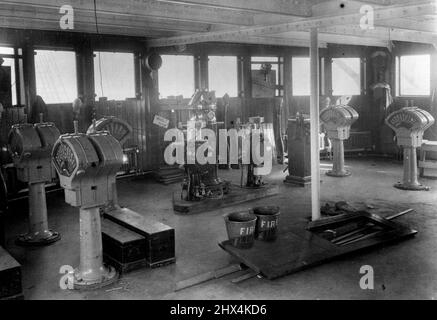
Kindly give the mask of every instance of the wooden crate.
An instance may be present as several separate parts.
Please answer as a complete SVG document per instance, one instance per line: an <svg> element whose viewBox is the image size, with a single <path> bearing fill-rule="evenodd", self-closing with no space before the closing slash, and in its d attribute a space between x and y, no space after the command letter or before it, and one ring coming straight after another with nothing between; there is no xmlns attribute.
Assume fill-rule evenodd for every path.
<svg viewBox="0 0 437 320"><path fill-rule="evenodd" d="M22 297L21 270L21 265L4 249L0 246L0 300L7 299L16 299Z"/></svg>
<svg viewBox="0 0 437 320"><path fill-rule="evenodd" d="M149 217L145 216L126 208L112 210L105 213L105 217L122 226L144 237L146 241L145 252L147 265L152 268L167 265L175 262L175 233L174 229Z"/></svg>
<svg viewBox="0 0 437 320"><path fill-rule="evenodd" d="M146 241L144 237L112 221L108 219L102 219L102 236L103 252L105 261L117 268L121 272L123 273L146 266L146 255L145 251L146 247Z"/></svg>

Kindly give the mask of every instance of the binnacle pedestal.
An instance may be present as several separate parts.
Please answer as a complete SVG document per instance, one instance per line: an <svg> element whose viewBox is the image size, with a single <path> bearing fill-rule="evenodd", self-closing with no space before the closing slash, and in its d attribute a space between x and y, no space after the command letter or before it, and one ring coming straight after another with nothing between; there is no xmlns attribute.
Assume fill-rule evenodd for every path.
<svg viewBox="0 0 437 320"><path fill-rule="evenodd" d="M66 202L75 207L80 207L80 265L74 272L74 289L92 289L101 287L112 283L118 279L118 274L113 267L103 264L103 257L101 227L100 208L108 205L113 199L116 173L122 164L123 153L119 142L112 136L106 132L99 132L87 134L76 133L72 134L62 135L56 143L53 149L52 157L55 167L59 174L61 185L64 189Z"/></svg>
<svg viewBox="0 0 437 320"><path fill-rule="evenodd" d="M417 159L416 149L422 145L422 140L424 131L434 124L434 118L430 113L417 107L405 107L390 114L385 121L390 128L396 132L397 144L403 148L403 181L395 184L394 187L404 190L415 190L413 191L429 190L429 187L420 184L418 180Z"/></svg>
<svg viewBox="0 0 437 320"><path fill-rule="evenodd" d="M58 138L60 133L53 123L45 123L41 122L34 125L30 124L18 124L13 126L9 134L9 145L17 172L17 176L20 181L28 183L29 219L29 232L19 236L16 241L17 245L28 246L38 246L50 244L60 239L60 234L49 229L48 224L46 199L45 190L45 183L52 181L55 177L55 171L51 164L51 154L52 146Z"/></svg>
<svg viewBox="0 0 437 320"><path fill-rule="evenodd" d="M359 117L358 113L351 107L347 105L336 105L325 108L320 114L320 121L324 124L327 131L327 134L332 143L333 153L333 170L326 172L327 175L335 177L344 177L348 176L352 173L344 167L344 140L348 139L350 135L350 127Z"/></svg>

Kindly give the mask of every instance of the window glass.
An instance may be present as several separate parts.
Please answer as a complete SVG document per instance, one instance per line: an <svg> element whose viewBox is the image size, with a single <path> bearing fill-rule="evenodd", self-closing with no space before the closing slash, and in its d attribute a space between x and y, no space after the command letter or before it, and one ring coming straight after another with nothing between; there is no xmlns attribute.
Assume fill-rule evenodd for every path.
<svg viewBox="0 0 437 320"><path fill-rule="evenodd" d="M399 79L400 83L400 95L430 95L430 55L413 55L409 56L400 56L400 64L398 68L398 73L400 70L400 75Z"/></svg>
<svg viewBox="0 0 437 320"><path fill-rule="evenodd" d="M360 66L360 58L332 58L332 96L351 95L361 95Z"/></svg>
<svg viewBox="0 0 437 320"><path fill-rule="evenodd" d="M36 86L37 94L41 96L46 103L68 103L73 101L77 96L76 62L75 53L71 51L36 50L35 61Z"/></svg>
<svg viewBox="0 0 437 320"><path fill-rule="evenodd" d="M292 92L294 96L303 96L310 95L310 59L307 57L292 57Z"/></svg>
<svg viewBox="0 0 437 320"><path fill-rule="evenodd" d="M162 65L158 72L158 81L160 98L166 98L169 96L177 96L181 95L185 98L190 98L193 94L195 90L194 77L194 56L174 55L162 55Z"/></svg>
<svg viewBox="0 0 437 320"><path fill-rule="evenodd" d="M209 56L208 68L209 90L214 90L217 97L221 97L227 93L231 97L238 97L238 87L237 64L237 57L233 56Z"/></svg>
<svg viewBox="0 0 437 320"><path fill-rule="evenodd" d="M106 97L110 100L124 100L127 98L131 98L135 97L135 86L134 63L134 57L133 53L95 52L94 65L95 91L98 97Z"/></svg>
<svg viewBox="0 0 437 320"><path fill-rule="evenodd" d="M14 49L11 47L1 47L0 45L0 54L10 54L10 55L14 54Z"/></svg>

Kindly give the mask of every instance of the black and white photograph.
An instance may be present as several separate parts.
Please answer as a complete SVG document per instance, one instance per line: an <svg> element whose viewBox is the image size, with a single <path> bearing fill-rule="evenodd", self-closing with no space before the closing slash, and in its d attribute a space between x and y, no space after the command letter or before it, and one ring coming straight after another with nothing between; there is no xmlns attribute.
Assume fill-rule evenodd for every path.
<svg viewBox="0 0 437 320"><path fill-rule="evenodd" d="M223 319L242 318L279 319L277 306L284 300L437 300L437 0L0 0L0 301L1 305L17 300L142 300L144 309L157 309L160 319Z"/></svg>

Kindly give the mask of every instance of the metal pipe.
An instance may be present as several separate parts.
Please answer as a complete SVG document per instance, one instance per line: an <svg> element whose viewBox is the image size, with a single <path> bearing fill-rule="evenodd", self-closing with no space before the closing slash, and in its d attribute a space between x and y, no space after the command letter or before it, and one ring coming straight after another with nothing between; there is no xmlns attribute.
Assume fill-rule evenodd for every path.
<svg viewBox="0 0 437 320"><path fill-rule="evenodd" d="M311 193L312 215L312 222L321 218L320 207L320 171L319 142L319 63L318 40L318 32L317 28L311 28L310 33L310 65L311 81L310 94L311 92L310 101L310 129L311 133L310 137L311 141Z"/></svg>

